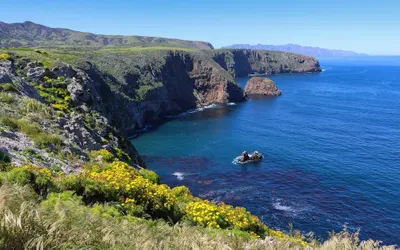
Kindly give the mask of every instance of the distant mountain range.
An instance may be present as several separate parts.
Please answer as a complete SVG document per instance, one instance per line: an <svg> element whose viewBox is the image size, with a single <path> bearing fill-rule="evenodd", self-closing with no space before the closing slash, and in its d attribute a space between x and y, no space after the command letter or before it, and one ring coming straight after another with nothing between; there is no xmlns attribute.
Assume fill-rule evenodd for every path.
<svg viewBox="0 0 400 250"><path fill-rule="evenodd" d="M244 44L233 44L235 45L226 46L222 48L239 49L243 49L266 50L271 50L291 52L304 55L318 57L331 57L352 56L365 56L366 54L357 53L352 51L338 50L307 46L303 46L295 44L277 45L264 45L260 44L256 45Z"/></svg>
<svg viewBox="0 0 400 250"><path fill-rule="evenodd" d="M115 46L122 47L145 46L181 47L187 48L206 49L213 49L212 45L208 42L190 41L157 37L137 36L107 35L101 35L61 28L53 28L27 21L22 23L9 23L0 22L0 48L19 47L46 47L69 46Z"/></svg>

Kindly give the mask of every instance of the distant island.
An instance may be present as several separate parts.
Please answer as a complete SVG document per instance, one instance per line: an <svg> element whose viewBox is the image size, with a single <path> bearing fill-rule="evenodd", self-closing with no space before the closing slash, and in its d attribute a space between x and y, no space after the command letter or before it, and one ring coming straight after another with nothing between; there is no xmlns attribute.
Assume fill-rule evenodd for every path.
<svg viewBox="0 0 400 250"><path fill-rule="evenodd" d="M273 50L280 51L291 52L304 55L318 57L331 57L354 56L365 56L367 55L351 51L333 49L319 48L320 47L303 46L295 44L277 45L265 45L259 44L255 45L245 44L234 44L232 45L223 47L223 48L236 49L242 49L265 50Z"/></svg>

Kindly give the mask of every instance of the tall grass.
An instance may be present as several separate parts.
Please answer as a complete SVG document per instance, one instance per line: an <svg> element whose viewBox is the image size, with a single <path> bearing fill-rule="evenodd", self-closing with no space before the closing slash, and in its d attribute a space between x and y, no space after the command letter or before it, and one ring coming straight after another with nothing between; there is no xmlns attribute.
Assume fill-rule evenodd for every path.
<svg viewBox="0 0 400 250"><path fill-rule="evenodd" d="M40 118L41 119L50 119L52 116L53 112L50 106L44 104L34 99L26 97L22 97L20 101L19 109L23 114L27 114L31 113Z"/></svg>
<svg viewBox="0 0 400 250"><path fill-rule="evenodd" d="M378 242L370 241L359 241L357 233L351 234L345 231L337 234L332 234L330 239L321 244L315 241L306 246L293 243L289 239L280 241L272 237L268 237L262 240L251 239L232 232L221 230L214 230L195 227L184 224L170 225L161 221L151 221L127 216L119 217L110 207L99 205L93 207L85 206L78 197L69 192L58 194L50 194L47 200L41 201L40 197L27 186L11 185L2 185L0 189L0 249L135 249L278 249L319 249L324 250L349 249L363 250L376 249L389 250L395 247L380 247Z"/></svg>
<svg viewBox="0 0 400 250"><path fill-rule="evenodd" d="M14 102L15 101L15 97L13 95L6 93L0 92L0 102L7 103L5 104L10 104Z"/></svg>
<svg viewBox="0 0 400 250"><path fill-rule="evenodd" d="M11 117L5 116L0 116L0 124L13 130L19 131L26 135L39 147L50 147L57 148L61 146L62 142L61 138L57 135L42 130L38 124L24 119L19 119Z"/></svg>

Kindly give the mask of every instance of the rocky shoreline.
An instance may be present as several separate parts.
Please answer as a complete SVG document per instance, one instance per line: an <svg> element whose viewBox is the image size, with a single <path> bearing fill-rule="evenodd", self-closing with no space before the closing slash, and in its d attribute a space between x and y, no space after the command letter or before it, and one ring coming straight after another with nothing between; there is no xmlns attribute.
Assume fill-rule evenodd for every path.
<svg viewBox="0 0 400 250"><path fill-rule="evenodd" d="M38 123L47 132L49 126L59 128L60 137L65 138L61 148L64 153L80 155L84 161L87 157L85 151L105 148L113 152L120 150L125 153L134 164L145 165L127 138L139 130L145 130L148 126L165 121L165 117L172 117L188 111L206 107L215 104L225 104L246 101L246 92L236 82L234 77L255 72L271 73L298 72L319 72L320 68L317 59L289 53L262 52L243 50L188 51L180 50L153 50L136 53L105 52L93 53L87 52L69 55L80 58L70 63L66 63L58 59L52 62L51 68L43 64L66 54L52 54L54 51L36 50L31 51L7 50L10 58L0 63L0 84L9 84L15 87L17 91L9 95L15 95L16 103L25 98L30 98L49 106L58 117ZM28 139L25 145L17 146L1 135L0 140L4 146L0 150L9 154L19 161L27 158L21 154L26 145L38 152L45 153ZM66 170L71 169L72 165L54 156L35 162L39 165L48 167L55 164ZM45 159L54 157L58 160L49 162ZM23 135L15 134L19 138Z"/></svg>

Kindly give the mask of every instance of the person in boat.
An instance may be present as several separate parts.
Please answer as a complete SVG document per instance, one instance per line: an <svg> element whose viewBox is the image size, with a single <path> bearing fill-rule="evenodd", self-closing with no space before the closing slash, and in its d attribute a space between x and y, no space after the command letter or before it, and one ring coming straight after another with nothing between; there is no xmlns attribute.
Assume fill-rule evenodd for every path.
<svg viewBox="0 0 400 250"><path fill-rule="evenodd" d="M261 160L262 159L262 155L257 151L256 151L250 156L250 160Z"/></svg>
<svg viewBox="0 0 400 250"><path fill-rule="evenodd" d="M262 155L257 151L256 151L251 155L248 154L247 151L243 151L241 156L238 161L241 162L253 161L260 160L262 159Z"/></svg>
<svg viewBox="0 0 400 250"><path fill-rule="evenodd" d="M242 152L241 158L238 160L241 162L245 162L250 160L249 153L248 155L247 151L243 151L245 152Z"/></svg>

